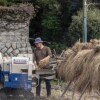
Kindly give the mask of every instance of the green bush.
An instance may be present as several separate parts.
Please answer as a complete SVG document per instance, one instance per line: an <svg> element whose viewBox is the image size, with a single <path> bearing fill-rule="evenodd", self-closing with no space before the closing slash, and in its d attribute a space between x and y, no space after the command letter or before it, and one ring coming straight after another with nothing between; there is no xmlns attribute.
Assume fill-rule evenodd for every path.
<svg viewBox="0 0 100 100"><path fill-rule="evenodd" d="M87 13L87 35L88 33L87 37L89 42L90 39L96 38L100 38L100 10L96 8L91 8L93 9L89 9ZM69 40L69 42L73 44L74 43L78 40L80 39L83 40L83 11L82 10L78 12L78 14L73 16L72 18L72 22L69 28L68 36Z"/></svg>
<svg viewBox="0 0 100 100"><path fill-rule="evenodd" d="M7 0L0 0L0 5L3 6L7 5Z"/></svg>
<svg viewBox="0 0 100 100"><path fill-rule="evenodd" d="M62 50L66 49L67 46L65 44L53 42L50 46L51 49L54 53L54 49L58 55L59 54L63 51Z"/></svg>
<svg viewBox="0 0 100 100"><path fill-rule="evenodd" d="M0 0L0 5L3 6L9 6L13 4L20 3L24 0Z"/></svg>

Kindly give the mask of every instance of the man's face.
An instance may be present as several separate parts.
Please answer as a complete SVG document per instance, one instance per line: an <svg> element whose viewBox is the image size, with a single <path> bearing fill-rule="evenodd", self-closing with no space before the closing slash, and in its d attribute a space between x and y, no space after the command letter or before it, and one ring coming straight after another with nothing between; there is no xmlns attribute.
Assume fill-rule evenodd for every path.
<svg viewBox="0 0 100 100"><path fill-rule="evenodd" d="M41 48L42 43L37 43L35 44L37 48Z"/></svg>

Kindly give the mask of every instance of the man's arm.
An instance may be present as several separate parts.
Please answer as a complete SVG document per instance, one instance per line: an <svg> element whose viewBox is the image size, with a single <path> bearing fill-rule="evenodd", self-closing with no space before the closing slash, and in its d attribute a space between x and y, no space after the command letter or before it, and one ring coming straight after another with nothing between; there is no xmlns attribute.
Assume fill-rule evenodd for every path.
<svg viewBox="0 0 100 100"><path fill-rule="evenodd" d="M49 60L50 59L50 55L48 55L48 56L41 60L39 61Z"/></svg>
<svg viewBox="0 0 100 100"><path fill-rule="evenodd" d="M48 46L47 50L48 56L41 60L41 61L48 60L52 57L52 53L50 48Z"/></svg>

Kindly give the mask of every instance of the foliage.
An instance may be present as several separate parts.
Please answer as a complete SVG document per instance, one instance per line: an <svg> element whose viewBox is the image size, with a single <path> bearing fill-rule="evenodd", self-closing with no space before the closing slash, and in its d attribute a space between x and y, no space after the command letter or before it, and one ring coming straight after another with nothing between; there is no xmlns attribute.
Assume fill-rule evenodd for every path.
<svg viewBox="0 0 100 100"><path fill-rule="evenodd" d="M49 30L58 30L59 25L59 21L58 17L54 15L55 16L48 14L50 16L43 16L46 18L43 18L42 23L42 25L43 27L48 29Z"/></svg>
<svg viewBox="0 0 100 100"><path fill-rule="evenodd" d="M25 0L0 0L0 5L3 6L9 6L13 4L20 3L24 2L22 1L27 1Z"/></svg>
<svg viewBox="0 0 100 100"><path fill-rule="evenodd" d="M35 6L38 10L37 15L32 21L31 19L30 30L30 36L34 38L39 36L43 38L47 41L51 41L59 44L59 43L66 45L67 43L70 44L69 39L67 39L68 28L71 22L71 15L76 13L75 12L81 7L82 7L82 1L78 0L77 1L77 2L73 0L33 0L34 7Z"/></svg>
<svg viewBox="0 0 100 100"><path fill-rule="evenodd" d="M56 51L57 54L60 54L62 50L66 49L66 45L61 43L52 42L52 44L50 46L51 49Z"/></svg>
<svg viewBox="0 0 100 100"><path fill-rule="evenodd" d="M88 33L87 31L88 35L88 41L91 39L96 38L100 38L100 10L96 8L93 8L88 10L87 21L87 25ZM69 39L69 42L72 44L79 40L80 38L82 42L83 38L82 39L83 36L83 11L82 10L77 13L79 14L72 17L72 22L69 28L69 33L67 35Z"/></svg>
<svg viewBox="0 0 100 100"><path fill-rule="evenodd" d="M4 6L7 5L7 0L0 0L0 5Z"/></svg>
<svg viewBox="0 0 100 100"><path fill-rule="evenodd" d="M21 4L19 5L15 5L8 7L6 7L0 6L0 17L3 21L4 18L4 20L13 21L27 21L28 19L28 22L33 15L34 12L35 14L33 6L30 4Z"/></svg>
<svg viewBox="0 0 100 100"><path fill-rule="evenodd" d="M58 44L62 44L62 47L68 43L69 39L67 39L67 34L66 34L71 21L71 17L72 13L76 12L80 7L78 4L80 4L81 6L80 0L77 0L77 2L73 0L27 0L30 1L35 7L35 9L37 13L37 16L33 19L29 22L31 22L30 25L30 37L33 38L40 36L41 37L45 40L47 41L51 41L56 43L55 46L57 49L56 45ZM10 3L9 4L13 3L27 1L25 0L5 0ZM73 4L76 4L74 8Z"/></svg>
<svg viewBox="0 0 100 100"><path fill-rule="evenodd" d="M40 4L44 6L44 7L50 4L53 4L57 1L55 0L37 0L38 4Z"/></svg>
<svg viewBox="0 0 100 100"><path fill-rule="evenodd" d="M52 41L56 42L55 41L59 42L62 41L58 38L63 36L63 34L61 34L60 18L59 17L60 10L59 9L59 2L58 4L57 0L37 0L35 1L36 4L36 1L38 2L37 3L40 8L38 9L39 11L37 14L37 16L33 21L35 28L36 31L33 32L40 33L40 34L31 33L35 38L35 34L37 37L38 35L42 37L46 40L48 41ZM37 23L35 23L36 21L37 19Z"/></svg>
<svg viewBox="0 0 100 100"><path fill-rule="evenodd" d="M62 37L60 25L59 21L60 23L58 16L57 15L53 15L49 13L48 16L46 15L43 16L43 19L41 24L43 28L42 27L43 33L44 34L42 34L45 39L46 37L46 40L53 41L58 41L59 43L60 39L59 41L59 37ZM54 39L54 37L55 37L55 38Z"/></svg>
<svg viewBox="0 0 100 100"><path fill-rule="evenodd" d="M83 0L27 0L29 2L33 3L34 7L35 7L35 11L37 16L35 18L31 19L30 24L30 38L35 38L39 36L43 38L43 39L47 41L52 42L51 48L57 48L58 50L62 48L63 49L66 45L69 46L70 46L75 42L80 39L82 40L83 34L83 24L82 26L83 20L83 15L82 11L77 12L82 6ZM99 14L97 17L96 14L100 11L89 10L88 13L88 40L92 38L98 38L100 35L98 32L100 31L99 25L100 27L100 22L98 19ZM17 4L17 3L26 2L26 0L4 0L0 0L0 5L8 6L14 3ZM93 15L94 11L96 13ZM95 0L96 1L100 1L100 0ZM33 40L32 43L33 45Z"/></svg>

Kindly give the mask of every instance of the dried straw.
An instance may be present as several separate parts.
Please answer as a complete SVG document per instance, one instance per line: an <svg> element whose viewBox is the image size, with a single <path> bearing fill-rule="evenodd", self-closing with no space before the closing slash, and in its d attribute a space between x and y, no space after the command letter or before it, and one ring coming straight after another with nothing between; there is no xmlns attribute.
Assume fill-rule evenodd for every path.
<svg viewBox="0 0 100 100"><path fill-rule="evenodd" d="M57 69L58 77L63 79L64 81L65 79L65 74L66 74L65 70L67 66L65 65L68 63L70 63L71 59L75 56L75 52L70 49L71 50L68 49L68 52L66 49L66 55L65 53L66 57L61 63L58 67ZM70 50L71 52L69 52Z"/></svg>
<svg viewBox="0 0 100 100"><path fill-rule="evenodd" d="M47 67L47 66L49 63L49 59L45 59L47 60L40 61L38 66L39 66L40 69L42 69L46 67Z"/></svg>
<svg viewBox="0 0 100 100"><path fill-rule="evenodd" d="M93 44L91 43L80 43L79 42L75 43L75 44L72 48L72 50L76 52L76 53L82 50L91 49L93 48Z"/></svg>
<svg viewBox="0 0 100 100"><path fill-rule="evenodd" d="M92 85L93 89L99 92L100 94L100 54L95 57L94 58L94 62L93 63L95 66L93 75L92 80Z"/></svg>
<svg viewBox="0 0 100 100"><path fill-rule="evenodd" d="M77 43L73 46L71 50L74 52L66 53L66 59L62 62L58 68L58 72L59 76L60 76L67 81L73 81L75 83L75 87L76 91L82 92L86 86L88 82L89 84L88 88L87 86L87 91L91 92L95 90L96 91L100 93L100 40L97 41L95 38L95 40L91 40L90 43Z"/></svg>
<svg viewBox="0 0 100 100"><path fill-rule="evenodd" d="M83 50L79 52L78 52L76 56L72 59L71 63L67 64L68 67L67 66L65 72L66 70L66 74L65 77L66 75L66 80L76 80L79 75L81 75L83 68L83 64L86 60L86 55L92 50ZM69 67L69 71L67 68Z"/></svg>
<svg viewBox="0 0 100 100"><path fill-rule="evenodd" d="M100 79L97 77L100 76L100 72L98 72L99 67L100 63L100 52L98 51L100 48L97 47L97 50L96 48L96 46L94 50L93 48L86 56L86 60L84 64L83 62L83 69L81 75L78 76L75 82L76 90L80 92L82 92L89 81L89 87L88 85L87 91L91 92L93 90L99 91L100 93L100 82L98 82ZM99 60L96 59L99 58ZM94 81L95 79L95 83Z"/></svg>

